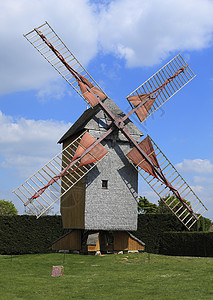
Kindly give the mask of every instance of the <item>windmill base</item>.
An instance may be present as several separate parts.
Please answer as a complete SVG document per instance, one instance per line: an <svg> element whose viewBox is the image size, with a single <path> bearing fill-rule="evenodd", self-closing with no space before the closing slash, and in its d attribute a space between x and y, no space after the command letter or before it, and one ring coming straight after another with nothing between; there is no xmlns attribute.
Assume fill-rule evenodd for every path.
<svg viewBox="0 0 213 300"><path fill-rule="evenodd" d="M118 253L122 251L136 252L145 250L145 244L129 232L125 231L115 231L111 232L107 231L95 231L97 232L92 231L85 234L83 230L72 230L61 237L52 244L52 250L61 251L69 250L70 252L74 252L78 251L80 253L96 254L107 253L114 253L112 252Z"/></svg>

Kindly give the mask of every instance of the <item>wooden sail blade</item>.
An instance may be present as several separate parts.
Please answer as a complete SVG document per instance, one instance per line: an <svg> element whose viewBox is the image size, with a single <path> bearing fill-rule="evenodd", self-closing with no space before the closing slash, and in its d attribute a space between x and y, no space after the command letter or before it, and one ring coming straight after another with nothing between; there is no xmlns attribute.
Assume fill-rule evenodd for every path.
<svg viewBox="0 0 213 300"><path fill-rule="evenodd" d="M152 107L155 100L156 99L150 99L148 98L146 103L142 106L137 109L136 112L135 112L141 123L146 119L148 114ZM142 97L137 95L132 95L134 96L130 96L129 99L128 99L131 104L135 107L139 104L141 103L142 99L147 98L146 96Z"/></svg>
<svg viewBox="0 0 213 300"><path fill-rule="evenodd" d="M135 166L139 166L139 167L153 176L156 177L156 175L154 171L152 166L146 161L141 153L135 148L133 148L126 156L133 162ZM159 167L159 165L152 145L148 136L143 140L143 141L139 143L140 148L145 151L145 152L149 157L154 165L157 167Z"/></svg>
<svg viewBox="0 0 213 300"><path fill-rule="evenodd" d="M90 134L86 132L82 134L72 142L57 155L21 185L13 191L19 198L29 209L32 213L39 217L45 213L50 208L92 169L108 152L105 147L98 143L92 150L88 149L91 144L96 141ZM90 151L84 156L82 155L86 148ZM77 162L77 158L79 158Z"/></svg>
<svg viewBox="0 0 213 300"><path fill-rule="evenodd" d="M85 165L93 163L105 156L108 152L108 150L103 146L99 142L94 148L89 151L89 153L84 156L80 161L80 165ZM84 152L87 149L96 141L87 131L83 136L73 157L73 160L81 156Z"/></svg>
<svg viewBox="0 0 213 300"><path fill-rule="evenodd" d="M136 114L141 122L145 120L157 110L167 101L175 94L195 77L195 75L190 68L183 59L180 54L176 56L157 72L145 82L141 85L129 95L126 97L133 109L135 107L142 101L148 101L143 105L143 109L139 108L136 112Z"/></svg>
<svg viewBox="0 0 213 300"><path fill-rule="evenodd" d="M165 184L159 178L152 170L151 173L149 167L146 168L145 160L139 153L138 155L138 150L134 148L126 155L129 160L137 170L139 173L155 192L164 202L169 208L184 225L189 229L194 225L196 221L200 218L207 209L205 206L178 172L168 159L150 137L149 138L153 146L148 148L154 150L150 151L144 150L153 162L157 159L159 167L166 181L174 188L174 192ZM181 201L177 201L177 196L183 200ZM151 158L154 154L155 159Z"/></svg>
<svg viewBox="0 0 213 300"><path fill-rule="evenodd" d="M59 73L76 91L86 102L92 106L96 105L98 103L97 96L101 101L107 97L98 84L79 62L73 54L66 46L55 32L47 22L45 23L26 34L24 36L38 51Z"/></svg>

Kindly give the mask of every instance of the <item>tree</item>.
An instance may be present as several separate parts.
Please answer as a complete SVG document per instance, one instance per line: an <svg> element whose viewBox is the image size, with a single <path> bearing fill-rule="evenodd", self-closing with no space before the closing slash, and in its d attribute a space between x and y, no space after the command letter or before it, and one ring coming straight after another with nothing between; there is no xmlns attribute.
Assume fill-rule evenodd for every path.
<svg viewBox="0 0 213 300"><path fill-rule="evenodd" d="M157 213L158 207L157 205L152 203L148 201L146 197L141 197L140 195L138 203L138 213L144 214L151 213Z"/></svg>
<svg viewBox="0 0 213 300"><path fill-rule="evenodd" d="M158 213L161 214L172 214L172 212L169 208L164 202L165 201L166 201L168 205L172 203L173 212L174 212L178 211L179 213L183 212L186 208L185 207L179 199L174 195L170 196L170 194L164 198L159 200L158 203ZM188 206L190 206L190 202L183 199L183 201L185 201ZM184 216L185 212L183 215Z"/></svg>
<svg viewBox="0 0 213 300"><path fill-rule="evenodd" d="M138 213L141 214L173 214L173 213L164 202L165 200L169 205L172 201L173 203L174 212L175 211L179 210L180 213L184 211L186 209L185 208L179 199L174 195L170 196L171 195L167 195L165 198L161 199L158 201L158 205L152 203L147 200L146 197L139 197L138 206ZM200 216L199 220L193 225L192 230L193 231L209 231L210 229L211 224L211 220L206 218L202 216ZM190 206L190 202L186 200L186 204ZM184 212L182 216L183 216L188 212ZM197 216L199 217L199 213Z"/></svg>
<svg viewBox="0 0 213 300"><path fill-rule="evenodd" d="M160 214L172 214L171 210L169 209L167 205L166 205L162 199L161 198L158 202L158 211L156 211ZM175 197L174 195L173 197ZM171 202L170 200L169 202ZM167 197L168 199L168 196Z"/></svg>
<svg viewBox="0 0 213 300"><path fill-rule="evenodd" d="M13 216L18 214L17 208L16 210L14 203L13 205L12 201L0 200L0 216Z"/></svg>
<svg viewBox="0 0 213 300"><path fill-rule="evenodd" d="M173 213L164 202L165 201L167 201L167 204L170 204L172 202L173 202L172 207L175 207L174 210L175 211L179 210L181 213L181 210L185 210L185 208L182 204L180 200L174 195L170 196L171 195L167 195L164 199L160 199L158 202L158 205L152 203L148 201L146 197L139 197L138 206L138 213L142 213L144 214L149 213L168 214L173 214ZM190 202L185 202L189 205L190 205Z"/></svg>

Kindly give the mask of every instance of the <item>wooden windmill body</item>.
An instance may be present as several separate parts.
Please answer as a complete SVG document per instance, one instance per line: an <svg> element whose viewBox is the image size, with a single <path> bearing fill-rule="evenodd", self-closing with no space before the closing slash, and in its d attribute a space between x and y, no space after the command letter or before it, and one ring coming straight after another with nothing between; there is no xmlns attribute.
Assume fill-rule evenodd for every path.
<svg viewBox="0 0 213 300"><path fill-rule="evenodd" d="M122 133L115 131L105 139L103 145L109 152L96 166L69 191L61 199L61 211L63 222L65 228L96 230L124 230L133 231L137 230L137 210L138 188L138 173L123 153L128 153L133 148L128 140ZM85 131L89 132L96 139L100 137L106 130L106 125L110 121L98 105L95 109L91 108L85 111L81 117L76 122L59 141L65 147L78 135ZM142 134L136 126L130 120L127 125L129 131L139 143ZM104 103L117 115L124 115L122 112L111 99L107 98Z"/></svg>
<svg viewBox="0 0 213 300"><path fill-rule="evenodd" d="M55 243L55 249L62 247L61 240L73 250L82 248L81 239L82 230L91 230L96 236L88 239L96 243L92 249L98 249L102 244L106 245L106 235L102 232L114 231L114 250L141 250L145 245L126 231L137 229L137 206L138 172L143 178L176 216L189 230L207 209L176 169L152 139L148 136L141 141L142 133L129 119L132 114L136 114L141 123L157 110L177 92L196 76L179 54L130 94L127 98L131 108L128 114L124 114L111 99L107 96L96 82L64 44L47 22L25 34L26 38L40 53L63 77L90 106L60 140L63 145L63 150L32 176L17 188L14 192L27 207L38 217L45 213L50 207L60 200L64 227L74 230ZM93 232L100 231L100 236Z"/></svg>

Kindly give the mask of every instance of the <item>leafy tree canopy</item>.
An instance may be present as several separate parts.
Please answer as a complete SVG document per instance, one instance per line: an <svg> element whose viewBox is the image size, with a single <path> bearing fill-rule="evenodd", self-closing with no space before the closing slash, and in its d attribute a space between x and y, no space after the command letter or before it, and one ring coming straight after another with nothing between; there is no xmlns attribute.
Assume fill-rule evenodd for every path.
<svg viewBox="0 0 213 300"><path fill-rule="evenodd" d="M174 212L178 211L180 213L184 211L185 209L185 208L181 202L175 195L171 195L171 197L170 194L165 197L165 198L159 200L158 203L158 213L163 214L171 214L173 213L169 208L164 202L165 200L169 206L170 204L171 206L172 207ZM188 205L189 207L191 202L184 200ZM184 212L183 217L185 214Z"/></svg>
<svg viewBox="0 0 213 300"><path fill-rule="evenodd" d="M149 200L145 197L139 197L138 206L138 212L143 214L150 213L169 214L173 214L172 212L164 202L165 201L167 201L167 204L173 203L173 208L175 205L175 210L179 210L180 207L182 210L182 205L180 201L176 196L172 195L173 196L167 195L164 199L160 199L158 202L158 205L152 203L148 201ZM190 205L190 202L187 202L188 205Z"/></svg>
<svg viewBox="0 0 213 300"><path fill-rule="evenodd" d="M180 201L176 196L172 195L172 196L168 195L163 199L158 200L158 205L154 204L150 202L144 197L140 196L139 198L138 205L138 213L141 214L173 214L172 212L164 202L166 200L168 204L173 203L174 211L179 210L181 213L181 209L185 210ZM209 231L211 224L211 220L202 216L201 216L196 224L193 225L192 230L195 231ZM190 205L190 201L186 201L188 205Z"/></svg>
<svg viewBox="0 0 213 300"><path fill-rule="evenodd" d="M144 214L149 213L157 213L158 207L157 205L150 202L148 200L146 197L141 197L140 195L138 203L138 213Z"/></svg>
<svg viewBox="0 0 213 300"><path fill-rule="evenodd" d="M13 216L18 214L18 212L13 203L11 202L13 201L0 200L0 216Z"/></svg>
<svg viewBox="0 0 213 300"><path fill-rule="evenodd" d="M158 213L161 214L173 214L172 212L164 202L164 200L165 202L166 200L169 205L172 201L173 202L173 206L176 206L177 208L178 209L181 205L182 207L180 200L173 195L171 196L169 195L164 198L165 199L160 199L158 202Z"/></svg>

